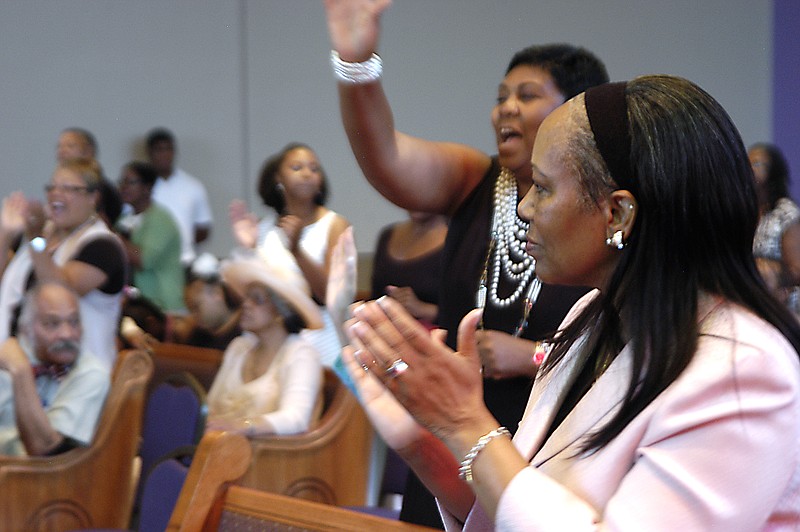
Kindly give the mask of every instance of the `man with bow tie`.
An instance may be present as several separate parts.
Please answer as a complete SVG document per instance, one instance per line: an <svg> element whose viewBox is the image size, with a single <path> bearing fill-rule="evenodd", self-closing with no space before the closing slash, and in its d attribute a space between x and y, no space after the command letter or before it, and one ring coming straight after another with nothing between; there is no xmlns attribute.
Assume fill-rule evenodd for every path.
<svg viewBox="0 0 800 532"><path fill-rule="evenodd" d="M87 445L93 437L97 421L110 385L109 371L92 354L81 349L82 326L80 318L78 297L74 291L65 285L55 282L45 282L34 287L26 296L19 319L19 334L0 344L0 455L44 456L58 454L78 446Z"/></svg>

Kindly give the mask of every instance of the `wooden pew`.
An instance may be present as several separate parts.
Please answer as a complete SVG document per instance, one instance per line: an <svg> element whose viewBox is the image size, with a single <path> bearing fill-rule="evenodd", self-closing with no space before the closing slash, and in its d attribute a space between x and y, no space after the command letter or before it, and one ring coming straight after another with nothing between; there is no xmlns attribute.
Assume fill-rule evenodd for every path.
<svg viewBox="0 0 800 532"><path fill-rule="evenodd" d="M91 445L51 457L0 457L0 530L29 532L94 528L127 528L131 512L135 487L138 477L135 459L139 443L146 386L152 372L152 362L147 352L134 350L121 353L114 374L114 378L98 423L97 431Z"/></svg>
<svg viewBox="0 0 800 532"><path fill-rule="evenodd" d="M159 343L153 347L152 352L154 364L154 374L151 385L153 387L172 374L186 371L194 375L207 392L219 368L223 357L223 351L217 349L198 347L189 345L173 343Z"/></svg>
<svg viewBox="0 0 800 532"><path fill-rule="evenodd" d="M245 472L242 465L248 462L250 450L249 442L243 436L231 433L208 432L201 442L169 523L168 530L186 532L248 529L253 530L305 530L309 531L334 530L360 532L366 531L419 532L434 530L428 528L360 513L333 506L243 487L233 483Z"/></svg>
<svg viewBox="0 0 800 532"><path fill-rule="evenodd" d="M322 415L316 426L306 433L288 436L271 436L251 439L252 457L250 466L239 483L247 487L323 503L342 506L361 506L366 504L372 442L374 435L373 429L357 400L330 369L325 369Z"/></svg>

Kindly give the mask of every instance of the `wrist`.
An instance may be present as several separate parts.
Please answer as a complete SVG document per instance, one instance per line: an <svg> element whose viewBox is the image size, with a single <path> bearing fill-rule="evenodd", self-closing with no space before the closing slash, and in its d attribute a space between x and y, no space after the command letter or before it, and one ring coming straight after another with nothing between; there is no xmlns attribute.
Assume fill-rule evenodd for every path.
<svg viewBox="0 0 800 532"><path fill-rule="evenodd" d="M475 461L479 456L483 450L495 440L499 438L511 438L511 434L506 427L500 426L487 432L478 438L475 443L465 454L459 465L459 478L470 484L473 482L473 465Z"/></svg>
<svg viewBox="0 0 800 532"><path fill-rule="evenodd" d="M360 84L371 83L379 80L382 76L383 65L382 60L378 55L373 52L367 60L356 62L350 62L340 57L339 53L335 50L331 50L330 59L335 78L341 82L351 84Z"/></svg>
<svg viewBox="0 0 800 532"><path fill-rule="evenodd" d="M32 239L31 239L29 244L32 251L38 254L43 253L47 248L47 240L40 236L38 236Z"/></svg>

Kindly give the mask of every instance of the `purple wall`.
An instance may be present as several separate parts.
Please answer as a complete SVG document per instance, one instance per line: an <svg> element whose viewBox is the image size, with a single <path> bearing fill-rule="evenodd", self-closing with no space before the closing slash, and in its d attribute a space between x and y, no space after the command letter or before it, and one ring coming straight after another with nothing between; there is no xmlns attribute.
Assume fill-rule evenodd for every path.
<svg viewBox="0 0 800 532"><path fill-rule="evenodd" d="M792 194L795 199L800 198L800 2L796 0L774 0L773 39L773 133L773 142L780 147L788 159L792 180Z"/></svg>

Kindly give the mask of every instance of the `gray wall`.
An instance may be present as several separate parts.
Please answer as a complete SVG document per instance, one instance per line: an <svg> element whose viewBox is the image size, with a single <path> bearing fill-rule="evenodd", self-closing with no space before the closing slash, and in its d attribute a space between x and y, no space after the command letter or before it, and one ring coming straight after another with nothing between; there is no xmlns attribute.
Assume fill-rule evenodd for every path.
<svg viewBox="0 0 800 532"><path fill-rule="evenodd" d="M233 245L226 219L227 204L233 197L245 197L255 209L259 203L253 192L255 177L264 158L292 140L306 141L316 149L333 184L331 206L354 222L359 250L371 250L379 227L404 216L366 186L347 144L339 120L335 86L327 61L329 48L322 4L316 0L1 0L0 9L0 196L17 189L38 197L52 170L57 132L74 124L92 130L100 140L100 160L109 176L115 179L123 162L141 155L141 138L152 126L165 125L177 133L180 165L207 183L217 221L209 250L224 255ZM526 0L396 0L384 17L381 51L385 62L385 84L400 129L428 138L465 142L491 152L494 144L488 115L506 63L515 50L534 43L565 41L589 47L605 60L614 80L655 72L678 74L694 80L719 99L738 125L746 143L771 138L771 0L674 0L666 2L624 0L537 2Z"/></svg>

